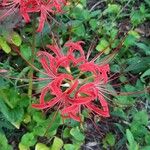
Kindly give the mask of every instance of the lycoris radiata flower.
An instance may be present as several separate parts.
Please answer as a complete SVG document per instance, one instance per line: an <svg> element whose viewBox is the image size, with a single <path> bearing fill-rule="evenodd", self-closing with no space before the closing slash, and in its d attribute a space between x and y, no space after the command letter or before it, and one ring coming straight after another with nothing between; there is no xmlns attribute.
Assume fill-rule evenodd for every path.
<svg viewBox="0 0 150 150"><path fill-rule="evenodd" d="M65 44L63 50L56 45L50 45L46 46L55 54L53 54L43 51L39 51L37 54L39 58L41 64L44 70L44 73L49 77L50 81L46 86L42 88L39 103L35 104L32 104L32 107L40 110L54 108L52 107L57 106L60 111L63 118L71 118L77 121L81 121L82 110L86 108L89 111L100 116L109 117L109 111L107 102L104 98L104 94L102 88L106 85L108 81L109 65L107 64L96 64L94 60L88 61L81 44L85 43L81 41L75 42L69 41ZM51 98L47 99L49 93Z"/></svg>
<svg viewBox="0 0 150 150"><path fill-rule="evenodd" d="M37 31L37 32L41 32L44 26L45 21L47 20L48 16L54 15L58 13L62 13L63 12L62 9L63 6L66 5L66 1L64 0L2 0L2 4L1 2L2 8L4 13L0 16L0 21L4 19L8 16L12 15L14 13L18 13L22 16L26 23L29 23L30 21L30 14L34 13L38 13L40 14L39 19L39 25Z"/></svg>

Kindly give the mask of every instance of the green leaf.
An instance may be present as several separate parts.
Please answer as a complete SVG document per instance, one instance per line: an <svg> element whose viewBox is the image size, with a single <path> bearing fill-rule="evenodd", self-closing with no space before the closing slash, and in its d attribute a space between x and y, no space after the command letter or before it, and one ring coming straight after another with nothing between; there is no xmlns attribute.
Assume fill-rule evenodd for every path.
<svg viewBox="0 0 150 150"><path fill-rule="evenodd" d="M137 112L133 117L133 121L134 121L146 126L148 123L148 115L146 111L144 110Z"/></svg>
<svg viewBox="0 0 150 150"><path fill-rule="evenodd" d="M5 134L0 131L0 149L3 150L14 150L12 148L8 143L8 141L5 135L3 135Z"/></svg>
<svg viewBox="0 0 150 150"><path fill-rule="evenodd" d="M102 38L96 47L96 50L101 51L105 50L104 51L105 54L109 54L111 49L110 50L109 43L106 39L103 38L103 40Z"/></svg>
<svg viewBox="0 0 150 150"><path fill-rule="evenodd" d="M86 34L84 25L82 21L78 20L72 20L73 21L69 21L67 24L67 25L70 29L70 31L79 37L84 37L85 35Z"/></svg>
<svg viewBox="0 0 150 150"><path fill-rule="evenodd" d="M19 150L30 150L30 148L23 145L24 144L19 143Z"/></svg>
<svg viewBox="0 0 150 150"><path fill-rule="evenodd" d="M11 39L13 44L17 46L20 46L22 42L22 40L20 36L17 32L13 32L11 36L13 38Z"/></svg>
<svg viewBox="0 0 150 150"><path fill-rule="evenodd" d="M150 55L150 52L149 45L147 45L144 43L136 43L136 46L145 52L146 55Z"/></svg>
<svg viewBox="0 0 150 150"><path fill-rule="evenodd" d="M129 129L127 129L126 132L127 139L129 143L129 145L127 145L128 149L129 150L139 150L139 147L137 143L134 139L133 135Z"/></svg>
<svg viewBox="0 0 150 150"><path fill-rule="evenodd" d="M122 107L126 107L132 105L135 101L132 97L126 96L116 96L115 100L114 98L115 102L116 103Z"/></svg>
<svg viewBox="0 0 150 150"><path fill-rule="evenodd" d="M50 148L48 148L45 144L41 143L37 143L35 147L35 150L50 150Z"/></svg>
<svg viewBox="0 0 150 150"><path fill-rule="evenodd" d="M131 58L126 60L129 65L125 70L127 72L132 71L134 73L139 73L144 71L148 69L149 69L150 59L149 57L136 57L138 56Z"/></svg>
<svg viewBox="0 0 150 150"><path fill-rule="evenodd" d="M60 113L57 113L57 114L54 121L53 120L50 130L49 128L49 132L52 131L57 130L57 129L62 123L62 119ZM50 115L46 122L47 122L47 124L48 126L50 122L51 122L53 118L53 115L56 113L52 113L54 114Z"/></svg>
<svg viewBox="0 0 150 150"><path fill-rule="evenodd" d="M7 54L11 52L11 48L10 47L7 43L7 42L4 38L0 36L0 49L2 49L6 54L7 52Z"/></svg>
<svg viewBox="0 0 150 150"><path fill-rule="evenodd" d="M125 119L126 119L127 116L126 115L122 109L117 107L116 109L116 106L111 114L118 117Z"/></svg>
<svg viewBox="0 0 150 150"><path fill-rule="evenodd" d="M79 24L81 25L75 26L72 28L72 32L76 34L76 35L80 37L84 37L85 35L85 28L83 24Z"/></svg>
<svg viewBox="0 0 150 150"><path fill-rule="evenodd" d="M145 83L145 81L146 83L145 78L150 78L150 69L147 70L142 74L140 78L141 78L141 81Z"/></svg>
<svg viewBox="0 0 150 150"><path fill-rule="evenodd" d="M108 8L104 11L104 14L110 13L111 14L116 14L120 11L121 7L120 5L116 4L108 4Z"/></svg>
<svg viewBox="0 0 150 150"><path fill-rule="evenodd" d="M36 141L36 138L33 133L27 133L23 135L21 139L21 144L27 147L29 147L35 145Z"/></svg>
<svg viewBox="0 0 150 150"><path fill-rule="evenodd" d="M70 129L66 127L63 132L63 138L69 138L71 136L70 131Z"/></svg>
<svg viewBox="0 0 150 150"><path fill-rule="evenodd" d="M29 60L30 59L32 54L31 49L27 44L22 44L20 47L20 51L22 56L27 60Z"/></svg>
<svg viewBox="0 0 150 150"><path fill-rule="evenodd" d="M147 14L140 11L142 10L135 10L133 9L130 16L131 19L131 23L135 26L139 25L139 24L143 23L143 22L145 19L145 14Z"/></svg>
<svg viewBox="0 0 150 150"><path fill-rule="evenodd" d="M64 150L75 150L75 146L72 144L65 144L64 146Z"/></svg>
<svg viewBox="0 0 150 150"><path fill-rule="evenodd" d="M135 37L132 35L128 35L125 40L124 43L125 46L127 47L135 45L137 40L136 37Z"/></svg>
<svg viewBox="0 0 150 150"><path fill-rule="evenodd" d="M145 137L145 140L146 144L150 145L150 132L148 132Z"/></svg>
<svg viewBox="0 0 150 150"><path fill-rule="evenodd" d="M89 22L90 25L93 31L94 30L97 28L98 24L97 22L99 22L95 19L91 19Z"/></svg>
<svg viewBox="0 0 150 150"><path fill-rule="evenodd" d="M85 135L80 131L79 127L74 127L76 128L72 128L70 131L70 134L78 141L84 141L85 137Z"/></svg>
<svg viewBox="0 0 150 150"><path fill-rule="evenodd" d="M114 134L110 133L109 132L103 140L103 142L104 146L103 144L104 148L107 148L107 146L113 147L115 144L115 140L116 142Z"/></svg>
<svg viewBox="0 0 150 150"><path fill-rule="evenodd" d="M133 134L136 140L137 139L143 139L147 132L147 128L140 123L138 122L133 121L130 126L131 130L131 131Z"/></svg>
<svg viewBox="0 0 150 150"><path fill-rule="evenodd" d="M14 108L10 108L5 104L4 99L0 98L0 110L8 121L14 125L16 125L16 127L20 127L18 125L20 124L17 124L21 122L23 118L24 112L23 108L20 106L18 106Z"/></svg>
<svg viewBox="0 0 150 150"><path fill-rule="evenodd" d="M53 143L51 147L51 150L59 150L63 147L63 143L62 139L61 139L57 137L55 137Z"/></svg>

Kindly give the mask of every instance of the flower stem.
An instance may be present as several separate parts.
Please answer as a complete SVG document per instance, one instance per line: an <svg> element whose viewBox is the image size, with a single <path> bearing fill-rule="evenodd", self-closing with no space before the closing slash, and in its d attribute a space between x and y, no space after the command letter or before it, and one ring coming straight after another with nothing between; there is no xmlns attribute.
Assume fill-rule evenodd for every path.
<svg viewBox="0 0 150 150"><path fill-rule="evenodd" d="M33 30L31 31L33 32L32 35L32 43L31 50L32 54L31 57L30 62L33 66L35 54L36 43L35 39L36 35L36 26L35 25L36 21L34 16L32 27ZM29 98L33 97L32 96L33 84L33 68L31 67L29 72L28 75L29 79L28 94Z"/></svg>

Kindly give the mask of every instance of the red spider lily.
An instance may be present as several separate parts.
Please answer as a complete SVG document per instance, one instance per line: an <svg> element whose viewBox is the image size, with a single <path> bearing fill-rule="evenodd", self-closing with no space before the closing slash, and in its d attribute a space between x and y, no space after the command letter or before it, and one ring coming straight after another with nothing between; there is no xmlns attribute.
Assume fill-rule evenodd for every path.
<svg viewBox="0 0 150 150"><path fill-rule="evenodd" d="M33 8L34 10L36 6L35 0L25 0L27 1L23 0L10 0L12 1L7 0L3 0L2 5L5 10L6 8L6 13L3 14L0 18L0 20L7 17L8 16L18 11L18 9L20 14L24 19L27 24L30 20L30 18L28 14L29 12L33 12Z"/></svg>
<svg viewBox="0 0 150 150"><path fill-rule="evenodd" d="M66 1L64 0L47 0L49 1L41 0L36 0L37 2L38 8L40 13L41 13L39 21L39 25L37 31L37 32L41 32L44 26L45 20L46 22L47 16L49 16L51 14L61 13L63 12L62 10L62 6L65 5Z"/></svg>
<svg viewBox="0 0 150 150"><path fill-rule="evenodd" d="M35 13L40 12L39 26L38 27L37 32L41 32L44 26L46 19L47 21L47 16L53 14L62 13L62 6L66 4L66 1L64 0L50 0L44 1L46 0L3 0L2 3L3 8L5 11L5 12L1 17L0 15L0 20L1 20L14 13L19 11L20 14L24 19L26 23L30 22L29 12L30 13Z"/></svg>
<svg viewBox="0 0 150 150"><path fill-rule="evenodd" d="M47 47L51 49L51 50L55 55L50 54L46 52L41 52L43 51L38 52L38 56L40 57L40 61L42 65L45 72L52 80L47 86L42 89L40 99L40 104L32 104L32 107L39 109L51 108L55 105L60 104L60 109L61 113L64 118L71 118L77 121L81 121L80 116L83 108L87 108L90 111L104 117L109 117L109 112L108 105L99 86L107 84L108 79L107 74L109 71L109 64L104 65L100 65L96 64L92 61L88 62L85 56L84 51L81 47L82 41L77 42L73 42L69 41L64 46L68 48L67 54L62 53L60 48L56 45L48 45ZM46 102L45 97L48 92L55 97L47 101ZM76 77L72 71L74 67L80 71ZM78 51L80 55L78 58L74 52L74 51ZM66 70L65 73L59 69L62 67ZM87 72L91 72L92 75L88 76ZM95 105L95 101L100 104ZM88 79L92 78L92 80ZM84 77L81 76L84 75Z"/></svg>

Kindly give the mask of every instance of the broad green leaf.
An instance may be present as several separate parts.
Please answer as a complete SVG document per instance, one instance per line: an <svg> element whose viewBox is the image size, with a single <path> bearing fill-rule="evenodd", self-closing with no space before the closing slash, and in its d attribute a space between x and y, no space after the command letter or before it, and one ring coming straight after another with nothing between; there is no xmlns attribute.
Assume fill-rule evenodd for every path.
<svg viewBox="0 0 150 150"><path fill-rule="evenodd" d="M35 121L39 124L44 122L45 121L45 117L42 113L42 112L35 110L32 111L33 115L33 120Z"/></svg>
<svg viewBox="0 0 150 150"><path fill-rule="evenodd" d="M71 20L73 21L69 21L67 24L67 25L70 29L70 31L79 37L82 37L83 36L84 38L85 34L86 34L84 25L82 21L78 20Z"/></svg>
<svg viewBox="0 0 150 150"><path fill-rule="evenodd" d="M70 131L70 129L66 127L63 132L63 138L69 138L71 136Z"/></svg>
<svg viewBox="0 0 150 150"><path fill-rule="evenodd" d="M79 127L74 127L76 128L72 128L70 131L70 134L78 141L84 141L85 137L83 133L80 131Z"/></svg>
<svg viewBox="0 0 150 150"><path fill-rule="evenodd" d="M96 29L98 25L98 21L96 19L92 19L89 21L90 27L91 25L92 30L95 30Z"/></svg>
<svg viewBox="0 0 150 150"><path fill-rule="evenodd" d="M48 148L45 144L41 143L37 143L35 147L35 150L50 150L50 148Z"/></svg>
<svg viewBox="0 0 150 150"><path fill-rule="evenodd" d="M130 126L131 130L131 131L133 134L136 140L137 139L143 139L147 132L147 128L145 126L138 122L134 121L133 121Z"/></svg>
<svg viewBox="0 0 150 150"><path fill-rule="evenodd" d="M135 45L137 40L135 36L129 34L126 38L124 42L124 45L127 47Z"/></svg>
<svg viewBox="0 0 150 150"><path fill-rule="evenodd" d="M145 135L145 140L146 144L150 145L150 132L147 132L146 137Z"/></svg>
<svg viewBox="0 0 150 150"><path fill-rule="evenodd" d="M24 113L24 111L22 107L18 106L12 109L6 106L6 105L2 99L0 99L0 110L8 121L14 125L18 128L19 123L22 121Z"/></svg>
<svg viewBox="0 0 150 150"><path fill-rule="evenodd" d="M104 14L110 13L111 14L116 14L120 11L121 7L120 5L116 4L108 4L108 8L104 11Z"/></svg>
<svg viewBox="0 0 150 150"><path fill-rule="evenodd" d="M102 38L96 47L96 50L100 51L104 51L105 54L109 54L111 49L110 50L109 43L106 39L103 38L103 40Z"/></svg>
<svg viewBox="0 0 150 150"><path fill-rule="evenodd" d="M125 113L121 108L117 108L115 107L111 114L118 117L125 119L127 118L125 117L127 117Z"/></svg>
<svg viewBox="0 0 150 150"><path fill-rule="evenodd" d="M4 38L0 36L0 49L1 49L8 54L9 53L11 52L11 49L7 42Z"/></svg>
<svg viewBox="0 0 150 150"><path fill-rule="evenodd" d="M55 112L51 115L50 115L46 122L47 122L47 126L48 125L51 123L52 123L51 128L50 127L49 132L52 131L57 130L57 129L62 123L62 119L60 113L57 113L56 118L55 116L55 120L52 121L53 117L56 112Z"/></svg>
<svg viewBox="0 0 150 150"><path fill-rule="evenodd" d="M31 46L30 48L27 44L22 44L20 47L20 51L22 56L27 60L29 60L30 59L32 54L31 50Z"/></svg>
<svg viewBox="0 0 150 150"><path fill-rule="evenodd" d="M72 144L64 144L64 150L75 150L75 146Z"/></svg>
<svg viewBox="0 0 150 150"><path fill-rule="evenodd" d="M35 125L33 131L34 135L41 136L45 136L45 132L46 134L46 136L49 137L54 137L52 136L56 135L57 131L58 130L48 131L46 133L47 128L45 128L45 125L47 127L47 124L42 124L44 125L40 124L39 126L39 123L36 127Z"/></svg>
<svg viewBox="0 0 150 150"><path fill-rule="evenodd" d="M131 23L135 26L139 25L139 24L143 23L143 22L145 19L145 15L146 13L143 14L140 10L135 10L133 9L130 16L131 20Z"/></svg>
<svg viewBox="0 0 150 150"><path fill-rule="evenodd" d="M57 137L55 137L53 143L51 147L51 150L59 150L63 147L63 143L62 139L61 139Z"/></svg>
<svg viewBox="0 0 150 150"><path fill-rule="evenodd" d="M6 137L3 132L0 131L0 149L3 150L14 150L12 148L8 143L8 141Z"/></svg>
<svg viewBox="0 0 150 150"><path fill-rule="evenodd" d="M78 4L80 5L78 5L72 9L71 14L70 13L71 17L72 17L77 19L83 21L89 20L91 16L90 15L89 10L85 9L83 9L82 5Z"/></svg>
<svg viewBox="0 0 150 150"><path fill-rule="evenodd" d="M149 57L136 57L138 56L131 58L126 60L129 65L125 70L127 72L132 71L134 73L139 73L144 71L148 69L149 69L150 60Z"/></svg>
<svg viewBox="0 0 150 150"><path fill-rule="evenodd" d="M33 133L27 133L23 135L21 139L21 144L27 147L29 147L35 145L36 141L36 138Z"/></svg>
<svg viewBox="0 0 150 150"><path fill-rule="evenodd" d="M85 35L85 28L83 24L79 24L78 26L74 26L72 29L72 32L75 34L80 37L84 37Z"/></svg>
<svg viewBox="0 0 150 150"><path fill-rule="evenodd" d="M107 148L107 146L113 147L115 144L115 140L116 142L114 134L110 133L109 132L103 140L103 142L104 146L103 144L104 148Z"/></svg>
<svg viewBox="0 0 150 150"><path fill-rule="evenodd" d="M149 119L147 112L144 110L137 112L133 117L133 119L134 121L146 126L148 123L148 117Z"/></svg>
<svg viewBox="0 0 150 150"><path fill-rule="evenodd" d="M24 144L19 143L19 150L30 150L30 148L26 146L22 145Z"/></svg>
<svg viewBox="0 0 150 150"><path fill-rule="evenodd" d="M127 145L128 149L129 150L139 150L139 147L137 143L134 139L133 135L129 129L127 129L126 132L127 139L129 143L129 145Z"/></svg>
<svg viewBox="0 0 150 150"><path fill-rule="evenodd" d="M22 42L22 40L20 36L17 32L13 32L11 35L11 39L13 44L17 46L20 46Z"/></svg>
<svg viewBox="0 0 150 150"><path fill-rule="evenodd" d="M126 96L116 96L114 100L114 102L122 107L126 107L132 105L135 101L132 97Z"/></svg>

